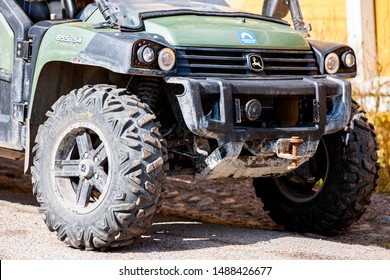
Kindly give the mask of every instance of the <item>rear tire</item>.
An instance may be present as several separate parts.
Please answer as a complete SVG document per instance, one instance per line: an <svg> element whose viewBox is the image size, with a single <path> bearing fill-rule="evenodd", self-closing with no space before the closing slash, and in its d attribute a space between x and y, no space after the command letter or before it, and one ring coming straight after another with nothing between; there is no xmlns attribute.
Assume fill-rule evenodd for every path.
<svg viewBox="0 0 390 280"><path fill-rule="evenodd" d="M333 234L348 227L362 216L370 202L371 195L377 186L379 168L377 152L378 146L375 133L372 125L368 123L364 113L358 110L359 106L353 102L351 121L344 131L324 136L314 157L295 171L283 177L271 179L265 179L259 178L254 180L254 186L258 197L262 200L265 210L269 211L269 216L277 223L285 226L287 230L302 232L313 232L323 234Z"/></svg>
<svg viewBox="0 0 390 280"><path fill-rule="evenodd" d="M40 126L36 140L34 164L32 168L33 182L33 192L41 206L39 210L44 214L45 223L51 231L56 231L58 238L73 247L94 249L124 246L131 244L134 238L142 234L151 224L152 217L157 210L162 184L164 178L163 159L164 142L154 121L155 117L146 104L141 103L137 97L128 95L127 91L107 86L87 86L60 98L47 114L48 120Z"/></svg>

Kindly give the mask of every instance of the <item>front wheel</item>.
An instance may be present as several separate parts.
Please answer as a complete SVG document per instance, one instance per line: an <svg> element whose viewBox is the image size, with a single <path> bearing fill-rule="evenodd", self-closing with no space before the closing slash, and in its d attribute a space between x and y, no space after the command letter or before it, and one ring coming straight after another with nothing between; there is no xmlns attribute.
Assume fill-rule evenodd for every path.
<svg viewBox="0 0 390 280"><path fill-rule="evenodd" d="M164 174L163 168L164 162L163 156L164 142L154 121L155 117L148 107L135 97L128 95L128 92L107 86L87 86L60 98L53 106L51 111L47 113L48 119L39 129L36 141L34 163L32 169L34 194L40 204L40 210L44 215L46 224L51 231L56 231L59 239L76 248L104 248L128 245L148 227L157 208Z"/></svg>
<svg viewBox="0 0 390 280"><path fill-rule="evenodd" d="M370 198L377 185L379 169L377 152L378 148L375 134L372 125L368 123L363 112L358 111L358 104L353 104L351 121L345 130L331 135L324 136L314 157L295 171L280 178L266 179L259 178L254 180L254 185L257 195L262 201L271 218L289 230L301 232L314 232L322 234L332 234L346 228L359 219L370 202Z"/></svg>

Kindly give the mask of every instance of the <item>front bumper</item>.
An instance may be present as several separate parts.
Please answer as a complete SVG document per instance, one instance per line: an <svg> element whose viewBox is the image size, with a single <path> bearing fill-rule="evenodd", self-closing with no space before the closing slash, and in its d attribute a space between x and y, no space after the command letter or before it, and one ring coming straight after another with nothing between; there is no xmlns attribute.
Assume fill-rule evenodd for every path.
<svg viewBox="0 0 390 280"><path fill-rule="evenodd" d="M333 133L344 128L348 123L351 112L351 87L349 82L336 76L321 76L317 77L254 79L220 79L210 78L204 79L182 78L168 78L166 83L183 86L181 92L176 97L184 120L189 130L196 135L203 137L217 139L221 144L232 141L239 142L251 140L268 138L275 139L296 136L318 140L325 134ZM234 94L246 95L255 98L259 96L292 96L312 95L314 98L313 127L275 127L271 128L235 126ZM219 102L219 116L213 119L205 115L202 106L202 96L217 95ZM332 101L332 109L327 108L328 101Z"/></svg>
<svg viewBox="0 0 390 280"><path fill-rule="evenodd" d="M175 77L166 79L167 83L172 85L177 99L177 105L181 112L183 120L190 131L199 137L216 139L221 146L209 155L201 172L202 176L210 178L229 177L251 177L268 176L290 172L291 158L286 157L284 153L278 153L277 149L284 146L277 143L286 142L292 137L303 139L305 144L300 146L298 164L302 164L314 155L319 142L323 135L336 132L344 128L348 123L351 113L351 86L349 82L336 76L316 76L314 77L280 77L261 79L228 79L206 78L200 79ZM308 122L303 125L266 125L258 125L248 122L248 126L239 124L237 119L237 96L246 100L252 99L269 100L283 100L303 98L312 102L309 107L311 111ZM261 142L257 147L249 149L253 156L245 157L240 156L243 148L253 141ZM214 95L214 105L211 106L213 113L206 114L204 106L204 99Z"/></svg>

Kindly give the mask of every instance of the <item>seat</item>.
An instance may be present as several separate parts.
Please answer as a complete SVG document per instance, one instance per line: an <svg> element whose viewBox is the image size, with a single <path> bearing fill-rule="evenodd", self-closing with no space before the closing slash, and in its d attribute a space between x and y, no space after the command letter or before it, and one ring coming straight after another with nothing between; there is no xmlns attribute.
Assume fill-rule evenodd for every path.
<svg viewBox="0 0 390 280"><path fill-rule="evenodd" d="M46 1L48 4L51 15L51 18L52 20L57 19L62 19L63 17L63 7L61 3L61 0L46 0Z"/></svg>
<svg viewBox="0 0 390 280"><path fill-rule="evenodd" d="M77 8L76 4L74 0L61 0L61 2L65 12L64 18L72 18L70 19L76 18L77 14Z"/></svg>
<svg viewBox="0 0 390 280"><path fill-rule="evenodd" d="M34 23L45 20L49 20L50 18L50 13L46 0L17 0L19 5Z"/></svg>

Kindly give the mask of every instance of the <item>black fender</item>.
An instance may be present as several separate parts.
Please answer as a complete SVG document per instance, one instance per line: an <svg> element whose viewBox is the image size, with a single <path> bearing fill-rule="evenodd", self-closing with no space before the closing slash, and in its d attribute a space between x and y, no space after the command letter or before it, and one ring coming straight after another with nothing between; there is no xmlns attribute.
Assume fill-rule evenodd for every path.
<svg viewBox="0 0 390 280"><path fill-rule="evenodd" d="M79 53L75 58L74 63L79 64L101 67L117 73L126 74L164 76L168 73L160 70L156 64L153 64L148 67L135 67L134 62L136 59L137 48L141 45L147 44L153 47L157 52L165 47L169 47L173 49L165 40L161 35L153 34L126 32L119 32L98 32L92 39L85 50Z"/></svg>

